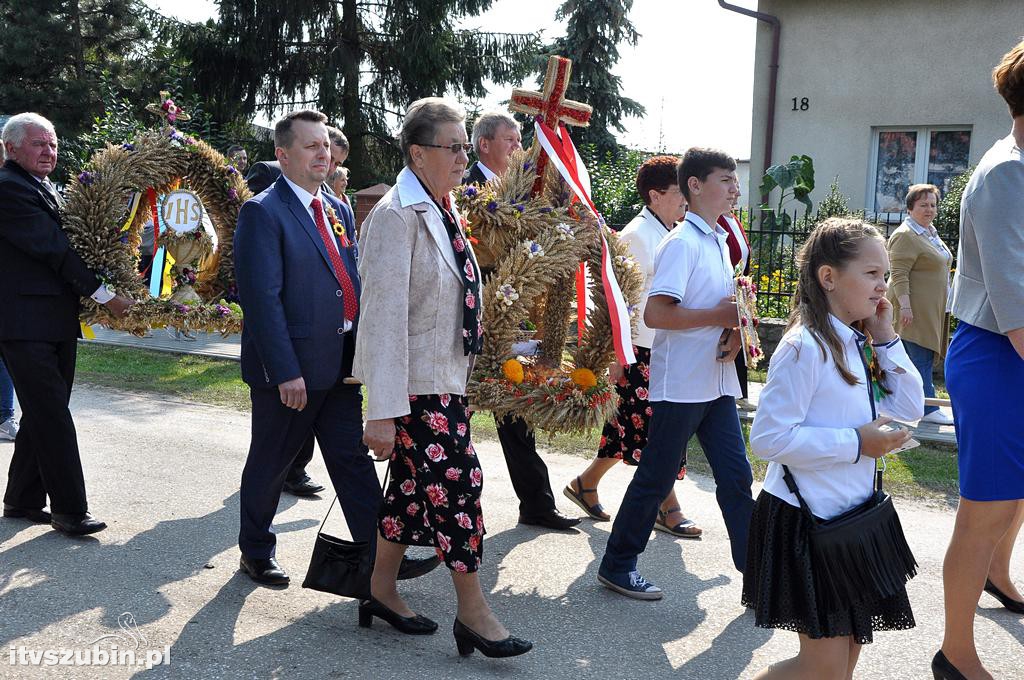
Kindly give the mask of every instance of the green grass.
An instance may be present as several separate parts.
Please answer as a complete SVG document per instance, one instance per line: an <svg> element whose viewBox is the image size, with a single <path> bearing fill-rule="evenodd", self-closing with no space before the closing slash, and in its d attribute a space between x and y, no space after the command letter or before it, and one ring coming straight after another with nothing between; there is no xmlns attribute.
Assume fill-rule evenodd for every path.
<svg viewBox="0 0 1024 680"><path fill-rule="evenodd" d="M77 378L79 382L127 391L150 392L192 401L230 407L245 411L250 409L248 388L241 380L238 363L228 360L84 343L78 346ZM941 447L922 446L915 449L888 456L886 488L897 496L949 501L957 495L957 463L955 450ZM551 451L591 459L597 451L600 432L584 435L549 435L538 432L538 444ZM476 413L471 421L474 439L497 441L495 422L489 413ZM700 474L711 475L710 467L698 442L694 438L688 446L688 469ZM756 479L763 480L767 464L749 454L749 447L748 454ZM751 380L764 380L764 371L751 371ZM744 423L744 438L749 438L749 424Z"/></svg>
<svg viewBox="0 0 1024 680"><path fill-rule="evenodd" d="M84 343L79 343L76 380L85 383L129 391L153 392L198 402L227 406L248 410L250 406L248 388L240 378L239 362L205 357Z"/></svg>

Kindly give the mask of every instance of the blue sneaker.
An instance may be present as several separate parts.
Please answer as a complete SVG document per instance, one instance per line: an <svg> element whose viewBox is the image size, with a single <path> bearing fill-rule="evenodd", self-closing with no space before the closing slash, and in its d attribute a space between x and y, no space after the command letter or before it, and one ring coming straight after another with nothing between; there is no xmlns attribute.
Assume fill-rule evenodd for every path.
<svg viewBox="0 0 1024 680"><path fill-rule="evenodd" d="M619 575L605 575L599 572L598 577L599 583L612 590L628 597L643 600L660 600L663 596L663 592L660 588L644 579L635 569L627 574Z"/></svg>

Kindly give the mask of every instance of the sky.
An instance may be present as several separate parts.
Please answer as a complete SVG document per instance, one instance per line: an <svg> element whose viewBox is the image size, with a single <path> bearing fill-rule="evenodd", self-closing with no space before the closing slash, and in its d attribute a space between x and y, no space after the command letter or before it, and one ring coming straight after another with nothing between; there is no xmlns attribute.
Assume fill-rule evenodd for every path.
<svg viewBox="0 0 1024 680"><path fill-rule="evenodd" d="M640 35L637 46L619 45L620 59L612 71L621 78L623 94L640 102L646 109L645 117L625 119L625 132L616 136L623 144L648 150L680 153L692 145L718 147L738 158L749 158L756 20L722 9L716 0L634 0L630 18ZM496 0L488 12L463 22L466 28L493 31L540 33L545 42L564 33L564 27L553 19L558 0ZM146 0L149 5L165 14L187 21L203 21L216 15L217 7L211 0ZM483 104L493 107L509 98L511 86L495 87ZM735 0L734 4L756 9L756 0ZM533 90L537 83L530 81L521 85Z"/></svg>

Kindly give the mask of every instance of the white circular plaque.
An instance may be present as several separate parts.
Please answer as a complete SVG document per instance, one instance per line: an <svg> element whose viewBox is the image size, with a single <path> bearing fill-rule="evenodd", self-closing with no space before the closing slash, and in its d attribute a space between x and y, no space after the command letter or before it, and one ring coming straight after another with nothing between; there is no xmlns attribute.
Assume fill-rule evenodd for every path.
<svg viewBox="0 0 1024 680"><path fill-rule="evenodd" d="M201 201L195 193L185 190L175 190L163 196L160 202L160 215L165 225L177 233L185 233L193 231L200 226L203 214L203 209Z"/></svg>

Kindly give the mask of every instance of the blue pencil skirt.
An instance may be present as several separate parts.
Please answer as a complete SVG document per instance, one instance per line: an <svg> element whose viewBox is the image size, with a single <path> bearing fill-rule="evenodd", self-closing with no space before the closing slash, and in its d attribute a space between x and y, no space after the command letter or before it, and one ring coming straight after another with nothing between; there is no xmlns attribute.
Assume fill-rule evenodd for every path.
<svg viewBox="0 0 1024 680"><path fill-rule="evenodd" d="M961 322L955 333L945 360L945 376L954 414L959 452L958 456L960 496L973 501L1015 500L1024 498L1024 438L1021 427L1024 422L1024 363L1006 336Z"/></svg>

